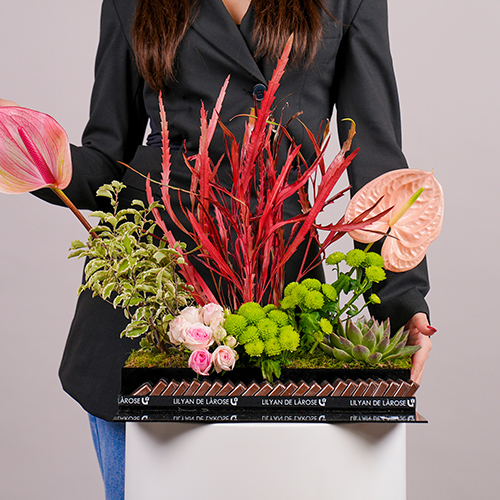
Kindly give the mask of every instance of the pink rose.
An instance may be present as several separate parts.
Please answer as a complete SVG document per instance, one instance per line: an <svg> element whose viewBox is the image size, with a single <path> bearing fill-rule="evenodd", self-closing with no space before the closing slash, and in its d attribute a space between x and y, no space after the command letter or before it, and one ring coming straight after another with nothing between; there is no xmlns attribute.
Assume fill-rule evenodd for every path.
<svg viewBox="0 0 500 500"><path fill-rule="evenodd" d="M180 313L181 316L192 324L196 323L203 322L203 314L201 309L197 307L191 306L184 308Z"/></svg>
<svg viewBox="0 0 500 500"><path fill-rule="evenodd" d="M185 339L185 329L193 324L186 320L183 316L179 315L172 320L169 324L168 335L170 342L174 345L179 345L184 343Z"/></svg>
<svg viewBox="0 0 500 500"><path fill-rule="evenodd" d="M213 332L211 328L201 323L194 323L185 329L183 345L188 349L192 351L199 349L207 349L214 341Z"/></svg>
<svg viewBox="0 0 500 500"><path fill-rule="evenodd" d="M197 349L191 353L188 362L188 366L192 369L197 373L204 376L208 375L210 370L212 366L212 359L211 355L209 351L205 349Z"/></svg>
<svg viewBox="0 0 500 500"><path fill-rule="evenodd" d="M203 319L203 323L213 328L217 328L224 320L224 309L218 304L214 303L210 303L203 306L202 311Z"/></svg>
<svg viewBox="0 0 500 500"><path fill-rule="evenodd" d="M222 371L229 371L233 369L236 361L236 354L234 350L227 346L221 345L215 349L215 350L212 354L212 359L216 372L219 373Z"/></svg>

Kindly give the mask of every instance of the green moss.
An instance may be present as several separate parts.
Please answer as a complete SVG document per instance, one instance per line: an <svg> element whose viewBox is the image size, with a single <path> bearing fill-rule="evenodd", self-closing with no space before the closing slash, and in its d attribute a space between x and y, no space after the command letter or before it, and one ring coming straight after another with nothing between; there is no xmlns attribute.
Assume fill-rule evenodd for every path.
<svg viewBox="0 0 500 500"><path fill-rule="evenodd" d="M303 354L297 353L290 358L289 363L284 367L289 368L314 368L337 369L345 368L358 369L387 368L397 368L408 369L412 367L411 358L404 358L386 362L382 364L370 365L360 361L351 362L347 364L339 361L327 355L318 349L312 354ZM126 361L125 368L187 368L187 356L179 353L154 353L134 350ZM241 361L237 363L237 367L255 366L254 360L245 366Z"/></svg>
<svg viewBox="0 0 500 500"><path fill-rule="evenodd" d="M412 367L411 358L401 359L395 360L373 365L365 363L361 361L354 361L349 363L345 363L337 360L316 349L314 353L305 355L298 354L290 359L290 363L285 367L290 368L315 368L336 369L340 369L344 368L349 369L357 369L400 368L407 369Z"/></svg>
<svg viewBox="0 0 500 500"><path fill-rule="evenodd" d="M126 368L187 368L187 357L179 353L155 353L144 351L139 351L133 350L125 364Z"/></svg>

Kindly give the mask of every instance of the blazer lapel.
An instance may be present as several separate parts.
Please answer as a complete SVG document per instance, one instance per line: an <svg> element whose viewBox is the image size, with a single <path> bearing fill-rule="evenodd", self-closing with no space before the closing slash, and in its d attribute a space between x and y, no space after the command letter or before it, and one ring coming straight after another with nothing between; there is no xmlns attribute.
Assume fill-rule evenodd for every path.
<svg viewBox="0 0 500 500"><path fill-rule="evenodd" d="M248 72L251 75L265 85L268 82L262 73L252 55L251 36L251 32L253 25L253 8L251 4L248 11L242 21L241 31L235 23L221 0L201 0L198 13L191 28L205 39L210 44Z"/></svg>

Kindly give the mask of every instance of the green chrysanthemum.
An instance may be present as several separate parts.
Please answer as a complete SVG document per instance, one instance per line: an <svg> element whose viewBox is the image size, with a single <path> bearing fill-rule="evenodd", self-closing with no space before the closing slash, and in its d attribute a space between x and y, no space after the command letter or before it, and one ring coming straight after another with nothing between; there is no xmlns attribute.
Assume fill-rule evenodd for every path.
<svg viewBox="0 0 500 500"><path fill-rule="evenodd" d="M258 339L259 339L259 332L257 327L253 325L250 325L242 332L238 338L239 343L242 344L246 344L250 342L252 342Z"/></svg>
<svg viewBox="0 0 500 500"><path fill-rule="evenodd" d="M284 296L286 296L290 295L295 287L299 285L298 284L297 282L291 282L285 287L284 292Z"/></svg>
<svg viewBox="0 0 500 500"><path fill-rule="evenodd" d="M289 324L289 320L288 316L284 311L278 310L273 310L268 313L268 318L275 322L278 326L278 327L282 327Z"/></svg>
<svg viewBox="0 0 500 500"><path fill-rule="evenodd" d="M297 306L298 302L296 298L291 295L287 295L281 300L280 304L280 308L284 310L292 309Z"/></svg>
<svg viewBox="0 0 500 500"><path fill-rule="evenodd" d="M269 356L275 356L280 354L282 350L280 344L277 337L271 337L264 342L264 347L265 353Z"/></svg>
<svg viewBox="0 0 500 500"><path fill-rule="evenodd" d="M378 266L370 266L365 269L365 274L367 278L371 281L375 283L377 283L386 279L386 274L383 268L382 268Z"/></svg>
<svg viewBox="0 0 500 500"><path fill-rule="evenodd" d="M273 304L268 304L263 307L264 312L267 314L271 311L274 310L276 310L276 306Z"/></svg>
<svg viewBox="0 0 500 500"><path fill-rule="evenodd" d="M366 257L366 253L363 251L359 249L354 249L349 251L346 255L346 263L351 267L357 267L361 266L364 262Z"/></svg>
<svg viewBox="0 0 500 500"><path fill-rule="evenodd" d="M292 352L296 350L299 345L300 341L300 335L293 327L289 325L281 329L279 336L279 341L282 351L288 351Z"/></svg>
<svg viewBox="0 0 500 500"><path fill-rule="evenodd" d="M366 255L364 265L367 267L371 266L375 266L384 267L384 260L382 256L375 252L367 252Z"/></svg>
<svg viewBox="0 0 500 500"><path fill-rule="evenodd" d="M238 338L245 330L248 324L247 320L242 316L238 314L229 314L225 320L224 324L224 328L228 334Z"/></svg>
<svg viewBox="0 0 500 500"><path fill-rule="evenodd" d="M381 303L381 299L375 294L371 294L369 297L369 302L373 304L379 304Z"/></svg>
<svg viewBox="0 0 500 500"><path fill-rule="evenodd" d="M334 286L333 286L329 284L323 284L322 283L321 290L324 295L328 300L333 302L333 301L337 300L338 296L338 294Z"/></svg>
<svg viewBox="0 0 500 500"><path fill-rule="evenodd" d="M319 321L319 325L323 333L328 334L332 333L333 329L333 327L329 320L325 318L321 318Z"/></svg>
<svg viewBox="0 0 500 500"><path fill-rule="evenodd" d="M308 288L302 284L298 284L293 290L291 296L295 298L300 303L309 292Z"/></svg>
<svg viewBox="0 0 500 500"><path fill-rule="evenodd" d="M246 318L250 324L256 324L262 319L263 319L266 315L262 307L258 304L254 302L248 302L243 304L242 304L238 310L238 314Z"/></svg>
<svg viewBox="0 0 500 500"><path fill-rule="evenodd" d="M264 350L264 343L259 339L248 343L244 345L245 350L248 355L252 357L257 357L261 356Z"/></svg>
<svg viewBox="0 0 500 500"><path fill-rule="evenodd" d="M344 253L340 252L335 252L331 254L326 258L325 263L329 265L334 265L339 263L343 261L346 257Z"/></svg>
<svg viewBox="0 0 500 500"><path fill-rule="evenodd" d="M320 290L321 288L321 283L319 280L312 278L309 278L302 280L301 284L305 286L310 290Z"/></svg>
<svg viewBox="0 0 500 500"><path fill-rule="evenodd" d="M275 336L278 332L278 326L272 319L268 318L264 318L258 322L257 326L259 333L260 338L263 340L269 339L270 337Z"/></svg>
<svg viewBox="0 0 500 500"><path fill-rule="evenodd" d="M303 301L304 306L308 309L313 310L321 309L324 304L324 297L322 293L318 291L312 290L307 293L304 298Z"/></svg>

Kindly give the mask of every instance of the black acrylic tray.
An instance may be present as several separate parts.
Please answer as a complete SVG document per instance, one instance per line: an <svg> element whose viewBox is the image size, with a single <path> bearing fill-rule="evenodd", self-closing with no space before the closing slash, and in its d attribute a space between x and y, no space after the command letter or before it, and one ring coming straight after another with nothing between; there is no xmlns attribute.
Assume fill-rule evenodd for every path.
<svg viewBox="0 0 500 500"><path fill-rule="evenodd" d="M418 386L410 381L410 370L367 369L363 370L334 370L320 369L298 370L283 369L281 378L272 385L263 381L259 369L237 369L222 376L214 375L196 378L191 369L138 369L124 368L122 376L122 391L118 399L119 411L115 420L184 421L213 422L217 421L286 422L314 421L321 422L384 421L425 421L416 412L416 401L413 396Z"/></svg>

